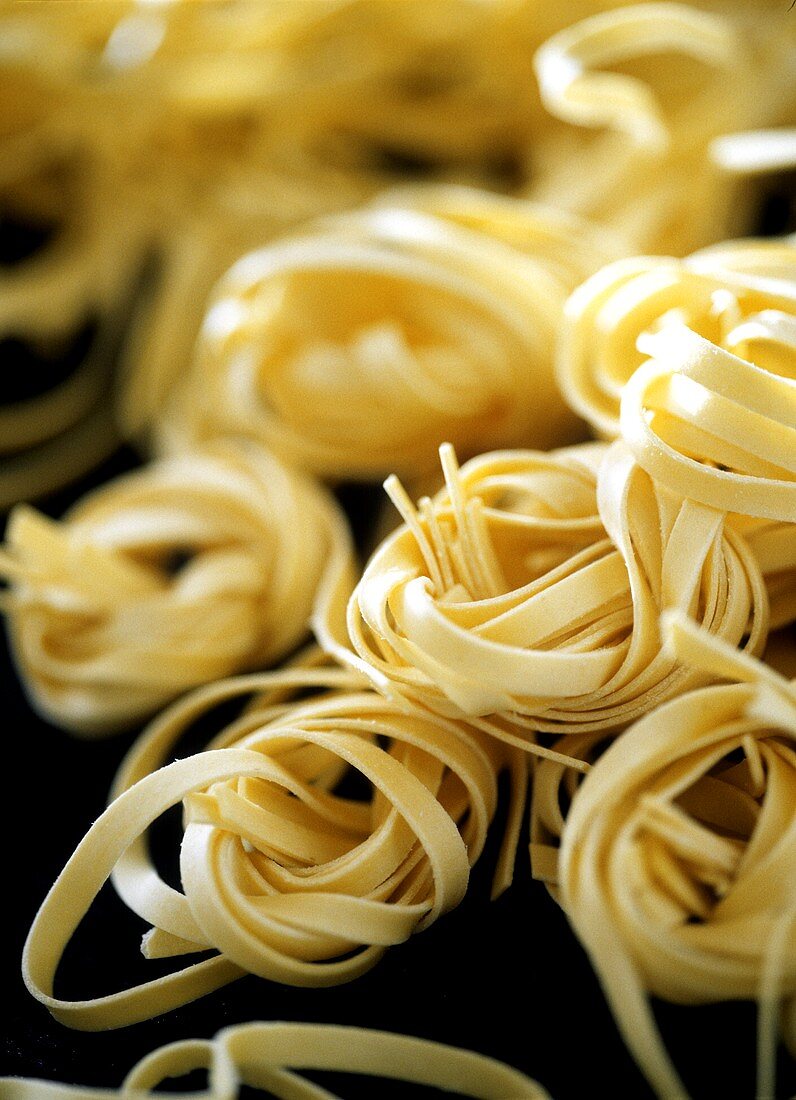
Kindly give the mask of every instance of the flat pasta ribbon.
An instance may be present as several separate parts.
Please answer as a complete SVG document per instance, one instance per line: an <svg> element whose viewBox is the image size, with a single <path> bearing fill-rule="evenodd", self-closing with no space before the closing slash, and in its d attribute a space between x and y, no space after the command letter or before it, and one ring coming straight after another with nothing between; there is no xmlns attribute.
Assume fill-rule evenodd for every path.
<svg viewBox="0 0 796 1100"><path fill-rule="evenodd" d="M388 1078L452 1092L480 1100L550 1100L543 1087L517 1070L485 1055L414 1037L370 1029L332 1025L277 1022L252 1022L225 1028L212 1039L181 1040L153 1051L130 1070L120 1090L85 1088L30 1079L0 1078L0 1096L5 1100L32 1100L41 1096L57 1100L139 1100L156 1095L154 1089L168 1078L177 1078L198 1069L208 1069L208 1089L190 1092L188 1100L237 1100L241 1086L264 1091L279 1100L336 1100L333 1093L301 1076L296 1070L326 1070Z"/></svg>
<svg viewBox="0 0 796 1100"><path fill-rule="evenodd" d="M796 618L796 382L792 365L796 343L796 242L788 237L780 241L752 240L729 242L697 253L683 261L644 257L618 261L586 281L568 300L564 335L559 350L557 373L567 400L602 436L622 435L645 470L675 492L734 514L730 522L745 534L765 573L771 601L773 628Z"/></svg>
<svg viewBox="0 0 796 1100"><path fill-rule="evenodd" d="M538 51L534 61L543 102L554 115L588 131L553 138L539 147L536 174L528 193L609 226L624 235L632 251L683 254L728 234L745 232L754 217L751 189L724 171L709 155L712 140L734 130L774 126L792 121L796 90L792 73L793 29L786 11L773 8L761 19L759 5L725 4L720 11L700 11L701 5L662 2L623 5L615 10L600 11L555 33Z"/></svg>
<svg viewBox="0 0 796 1100"><path fill-rule="evenodd" d="M439 443L449 437L467 456L495 446L527 443L542 447L577 437L577 422L562 402L549 364L566 294L611 251L605 236L582 223L534 205L459 188L428 188L393 192L374 206L329 220L241 259L219 283L205 319L193 371L161 425L164 445L172 448L218 433L233 432L255 437L296 463L326 477L367 479L393 472L414 478L432 469Z"/></svg>
<svg viewBox="0 0 796 1100"><path fill-rule="evenodd" d="M43 902L26 942L22 969L28 989L61 1022L85 1031L122 1027L180 1006L248 972L279 982L301 986L329 986L352 980L375 965L388 947L425 928L464 897L471 865L481 853L497 803L497 772L504 766L511 770L512 803L496 876L497 891L510 882L528 775L522 756L462 724L430 715L423 719L370 691L351 691L357 679L343 669L296 669L244 677L203 688L168 711L134 747L117 780L114 799L88 832ZM163 958L217 949L218 955L127 990L80 1002L53 996L53 981L62 953L98 891L113 871L116 889L131 909L153 925L142 946L147 958ZM266 694L203 753L158 767L187 723L212 704L259 690ZM185 813L180 865L184 894L162 881L151 862L143 835L158 816L182 801ZM361 803L336 792L347 771L359 772L371 787L371 800ZM327 690L326 696L284 704L285 693L313 685Z"/></svg>
<svg viewBox="0 0 796 1100"><path fill-rule="evenodd" d="M0 574L11 582L4 602L15 658L34 706L46 716L76 733L97 736L136 722L187 689L238 670L264 667L290 652L305 636L312 608L344 600L354 581L352 549L345 516L327 491L255 445L222 443L142 468L88 494L58 523L21 504L12 514L0 563Z"/></svg>
<svg viewBox="0 0 796 1100"><path fill-rule="evenodd" d="M596 443L552 452L512 451L483 455L458 468L450 446L440 449L447 488L415 507L393 478L386 484L406 523L376 551L348 603L348 647L316 618L315 630L323 646L370 677L380 691L404 696L437 713L466 716L477 724L487 717L492 733L510 740L525 730L526 748L539 754L533 731L563 732L615 731L686 687L696 675L662 650L657 620L663 608L680 608L720 637L760 653L768 630L768 601L760 569L746 542L716 510L674 495L647 476L620 442L609 449Z"/></svg>
<svg viewBox="0 0 796 1100"><path fill-rule="evenodd" d="M657 1092L673 1099L687 1095L659 1036L647 998L647 992L683 1004L756 997L760 1006L758 1045L758 1096L772 1096L777 1005L792 1002L796 991L796 699L795 686L759 662L700 630L679 614L669 612L663 623L667 642L679 659L712 675L741 682L700 689L670 701L623 733L595 764L575 794L563 830L559 863L561 900L596 969L625 1041ZM783 1014L786 1040L794 1046L792 1007Z"/></svg>

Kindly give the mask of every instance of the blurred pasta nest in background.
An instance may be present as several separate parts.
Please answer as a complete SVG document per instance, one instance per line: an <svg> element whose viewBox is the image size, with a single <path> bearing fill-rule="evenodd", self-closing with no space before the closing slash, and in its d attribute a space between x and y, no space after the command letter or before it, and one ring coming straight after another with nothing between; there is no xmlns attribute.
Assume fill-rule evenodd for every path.
<svg viewBox="0 0 796 1100"><path fill-rule="evenodd" d="M709 160L709 142L733 130L778 124L793 110L792 34L773 4L764 20L758 3L631 4L577 2L562 10L530 0L435 0L426 4L373 0L163 3L15 4L0 5L0 132L4 154L0 198L6 218L26 231L9 246L19 260L0 275L0 332L45 357L60 356L82 333L78 369L48 389L53 370L19 371L9 386L17 402L3 418L6 465L0 485L4 502L38 494L93 467L122 435L146 439L176 378L187 370L209 291L231 262L306 218L352 208L406 176L480 185L509 195L530 197L609 226L625 241L625 250L685 251L746 229L754 210L750 190ZM105 400L113 375L115 402Z"/></svg>

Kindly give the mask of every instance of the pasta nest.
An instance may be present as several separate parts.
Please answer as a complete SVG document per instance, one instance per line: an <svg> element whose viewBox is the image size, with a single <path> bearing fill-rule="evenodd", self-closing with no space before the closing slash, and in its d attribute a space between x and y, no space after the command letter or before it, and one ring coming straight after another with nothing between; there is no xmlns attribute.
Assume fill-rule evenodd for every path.
<svg viewBox="0 0 796 1100"><path fill-rule="evenodd" d="M790 238L777 242L747 240L716 246L683 260L645 258L617 261L585 282L568 300L566 327L558 362L558 378L569 403L604 436L621 434L639 462L651 475L676 492L732 514L731 523L746 534L766 576L772 603L772 626L781 626L796 617L796 387L792 363L796 342L796 243Z"/></svg>
<svg viewBox="0 0 796 1100"><path fill-rule="evenodd" d="M12 512L0 561L0 574L11 582L4 603L14 655L34 706L46 717L75 732L94 736L137 722L189 688L241 669L263 667L288 653L305 636L313 605L340 598L338 586L349 592L354 582L352 549L344 514L324 489L254 445L221 444L149 465L88 494L57 522L22 504Z"/></svg>
<svg viewBox="0 0 796 1100"><path fill-rule="evenodd" d="M627 730L596 763L576 793L564 826L560 856L561 898L571 922L591 956L626 1041L659 1095L686 1096L657 1032L644 991L681 1003L757 997L761 1005L758 1095L775 1095L772 1075L776 1009L781 998L792 1003L785 1017L786 1039L795 1043L793 998L796 993L796 897L793 874L796 856L796 692L793 685L761 663L706 635L682 617L670 614L665 626L669 644L682 660L734 683L700 689L671 701Z"/></svg>
<svg viewBox="0 0 796 1100"><path fill-rule="evenodd" d="M415 478L433 467L439 442L450 437L467 456L491 447L532 441L542 447L574 437L578 423L559 395L550 362L564 299L612 248L604 235L552 210L459 188L427 188L395 192L379 204L328 220L294 238L285 239L240 260L219 283L204 322L194 366L171 416L164 417L161 434L168 448L224 431L254 436L299 465L331 478L368 478L393 472Z"/></svg>
<svg viewBox="0 0 796 1100"><path fill-rule="evenodd" d="M510 451L483 455L458 468L451 447L440 448L446 486L434 499L421 500L417 509L394 481L386 483L406 522L372 557L350 599L347 619L350 650L316 622L316 632L341 660L353 661L384 692L396 692L440 714L497 717L483 725L502 738L521 731L581 732L618 729L691 683L696 674L662 651L657 618L663 608L680 608L718 636L759 652L767 634L768 604L760 569L742 536L726 525L720 512L674 495L651 479L620 444L591 444L552 452Z"/></svg>
<svg viewBox="0 0 796 1100"><path fill-rule="evenodd" d="M85 1031L124 1026L190 1001L246 972L294 986L328 986L352 980L374 966L389 945L400 943L459 903L466 891L470 867L480 855L497 803L497 772L510 765L515 793L500 866L501 888L510 881L528 774L523 757L460 723L429 715L422 718L367 690L346 670L299 670L229 680L204 688L164 716L135 745L115 784L115 798L91 829L44 902L29 935L22 966L29 989L62 1022ZM116 890L133 910L153 925L142 946L146 957L169 957L216 949L221 954L123 992L80 1002L54 998L52 983L61 953L113 866ZM282 695L267 695L202 753L158 767L186 723L212 703L273 685L331 687L327 695L289 704ZM179 856L183 894L160 879L151 862L144 834L157 817L182 801L185 827ZM359 773L370 791L364 802L337 790L345 772Z"/></svg>
<svg viewBox="0 0 796 1100"><path fill-rule="evenodd" d="M282 1100L333 1100L334 1094L304 1078L300 1071L311 1069L355 1073L413 1083L484 1100L550 1100L546 1091L536 1082L510 1066L482 1054L410 1036L371 1029L319 1024L253 1021L225 1028L210 1039L184 1039L153 1050L131 1069L119 1091L96 1090L29 1079L0 1078L0 1086L8 1100L33 1100L44 1091L53 1100L108 1100L134 1096L138 1099L161 1094L152 1091L169 1078L177 1078L203 1068L208 1070L208 1089L190 1094L196 1100L234 1100L243 1086Z"/></svg>
<svg viewBox="0 0 796 1100"><path fill-rule="evenodd" d="M739 185L738 176L776 167L781 143L775 131L760 129L792 124L796 95L791 59L794 41L792 24L775 4L762 20L759 4L732 3L701 10L708 5L658 2L621 5L615 10L599 11L558 31L541 46L534 59L542 100L551 114L579 129L554 134L537 148L530 191L534 197L611 226L628 241L628 251L683 255L710 242L747 231L756 214L751 187ZM727 158L716 147L729 133L735 165L728 171ZM753 143L738 143L738 130L755 131ZM785 153L782 168L792 164L792 144Z"/></svg>

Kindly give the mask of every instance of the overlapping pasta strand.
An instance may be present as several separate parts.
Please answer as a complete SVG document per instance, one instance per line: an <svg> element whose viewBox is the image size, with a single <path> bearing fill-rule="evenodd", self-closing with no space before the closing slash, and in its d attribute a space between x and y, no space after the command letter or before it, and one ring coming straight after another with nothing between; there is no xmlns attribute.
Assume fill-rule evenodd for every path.
<svg viewBox="0 0 796 1100"><path fill-rule="evenodd" d="M339 603L354 582L352 549L344 514L325 490L253 444L220 444L145 467L89 494L57 523L22 505L12 513L0 571L11 582L5 606L14 653L32 702L44 715L77 733L99 735L140 720L186 689L241 669L264 667L286 654L304 637L313 605Z"/></svg>
<svg viewBox="0 0 796 1100"><path fill-rule="evenodd" d="M768 630L768 604L760 569L746 543L717 510L673 494L652 480L619 442L611 448L592 444L544 454L519 451L482 455L458 469L450 446L441 450L447 488L415 508L394 480L387 485L406 522L373 556L348 604L348 635L356 657L316 619L316 633L325 646L369 675L380 690L405 696L440 714L463 714L500 736L515 736L519 728L555 732L615 731L688 685L696 674L662 651L657 621L662 608L680 608L720 637L759 653ZM527 746L538 753L531 734Z"/></svg>
<svg viewBox="0 0 796 1100"><path fill-rule="evenodd" d="M610 248L603 236L566 217L538 207L463 189L429 188L394 193L371 208L337 218L244 258L222 279L206 317L193 372L183 388L174 423L164 422L168 446L185 446L185 440L226 431L255 436L298 464L330 477L368 478L396 471L405 476L423 475L434 464L438 442L450 436L467 455L498 445L532 441L541 447L573 435L577 424L560 399L550 367L554 339L567 291L597 265Z"/></svg>
<svg viewBox="0 0 796 1100"><path fill-rule="evenodd" d="M332 1100L333 1094L295 1072L307 1069L339 1071L400 1080L484 1100L549 1100L546 1091L537 1083L511 1067L487 1056L410 1036L367 1029L319 1024L272 1022L252 1022L222 1029L213 1039L187 1039L160 1048L143 1058L127 1075L120 1091L89 1089L29 1079L0 1078L0 1096L7 1100L32 1100L43 1096L57 1100L102 1100L149 1097L161 1082L188 1074L197 1069L208 1069L208 1089L190 1094L193 1100L235 1100L241 1087L266 1090L270 1096L284 1100Z"/></svg>
<svg viewBox="0 0 796 1100"><path fill-rule="evenodd" d="M511 769L514 795L496 883L499 890L510 881L527 775L520 753L505 748L462 723L430 716L422 718L370 691L355 691L356 678L344 670L298 669L241 678L201 689L159 720L135 747L117 780L114 799L83 840L45 900L28 937L22 966L28 989L62 1022L86 1031L120 1027L184 1004L246 972L297 986L327 986L354 979L375 964L389 945L401 942L458 903L466 890L470 865L478 858L497 804L497 770ZM154 927L143 941L147 957L179 956L216 948L219 955L128 990L82 1002L53 997L53 979L61 955L82 916L115 866L114 883L125 902ZM187 723L210 704L259 690L266 694L204 753L158 767ZM180 863L183 894L166 884L152 867L143 837L155 818L182 800L185 814ZM355 801L336 791L343 774L353 768L372 786L369 802ZM308 686L326 688L328 694L292 704L283 702L285 692Z"/></svg>
<svg viewBox="0 0 796 1100"><path fill-rule="evenodd" d="M677 492L733 514L730 522L746 535L766 575L772 606L773 627L792 621L796 612L796 388L793 365L796 342L796 247L789 237L781 241L748 240L721 244L682 261L642 258L618 261L586 281L567 303L567 324L559 353L558 376L569 403L603 435L621 434L641 465L658 480Z"/></svg>
<svg viewBox="0 0 796 1100"><path fill-rule="evenodd" d="M625 732L596 763L576 793L564 825L560 858L561 899L576 931L591 956L627 1044L658 1093L672 1098L687 1095L663 1046L646 998L648 992L684 1004L736 998L757 998L760 1005L758 1096L774 1095L773 1068L777 1005L796 996L796 888L792 871L796 862L796 694L793 683L671 613L665 626L668 642L680 660L711 674L740 682L701 689L670 701ZM782 1015L788 1042L794 1044L793 1013Z"/></svg>
<svg viewBox="0 0 796 1100"><path fill-rule="evenodd" d="M635 250L684 255L695 248L749 229L751 192L712 161L709 152L713 138L732 131L791 122L796 101L796 84L792 68L793 28L786 11L772 9L761 20L759 7L736 2L705 11L699 5L661 2L628 5L595 14L558 32L537 53L535 63L543 100L551 112L573 124L608 130L541 145L538 155L539 176L530 193L611 226L624 234Z"/></svg>

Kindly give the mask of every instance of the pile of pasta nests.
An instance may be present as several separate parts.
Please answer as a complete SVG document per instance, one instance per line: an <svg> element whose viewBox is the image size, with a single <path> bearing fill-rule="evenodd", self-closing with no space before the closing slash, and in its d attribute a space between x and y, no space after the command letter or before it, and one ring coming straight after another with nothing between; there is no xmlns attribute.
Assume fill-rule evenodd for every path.
<svg viewBox="0 0 796 1100"><path fill-rule="evenodd" d="M780 1038L796 1055L796 754L796 338L796 238L751 237L762 181L796 166L796 24L773 5L579 2L566 17L525 1L318 0L301 3L0 4L4 208L43 244L0 274L2 332L56 359L88 324L93 336L76 370L0 409L5 456L0 495L11 510L0 560L5 618L18 669L35 710L70 733L94 738L148 723L121 765L109 801L48 893L30 930L22 963L27 989L63 1024L88 1031L123 1027L186 1004L246 973L301 987L351 982L459 903L507 791L493 895L510 887L524 816L530 810L530 858L589 954L628 1048L659 1096L688 1095L657 1031L649 996L685 1003L758 1000L758 1095L775 1096L774 1059ZM241 1083L286 1096L330 1095L293 1071L312 1067L374 1072L485 1097L546 1096L541 1086L491 1059L405 1037L318 1025L253 1023L156 1051L129 1074L120 1095L147 1095L164 1077L208 1067L208 1097L233 1096ZM55 972L77 926L106 880L146 923L145 957L188 959L165 977L88 1001L55 997ZM146 464L88 493L57 521L26 503L94 467L122 441L137 445ZM388 498L361 566L335 486L384 479ZM148 830L165 811L182 804L181 891L163 881L149 854ZM191 724L233 699L242 705L202 751L176 760ZM6 1078L0 1096L35 1096L43 1083ZM344 793L355 772L371 794L365 802ZM50 1084L47 1096L107 1095Z"/></svg>

